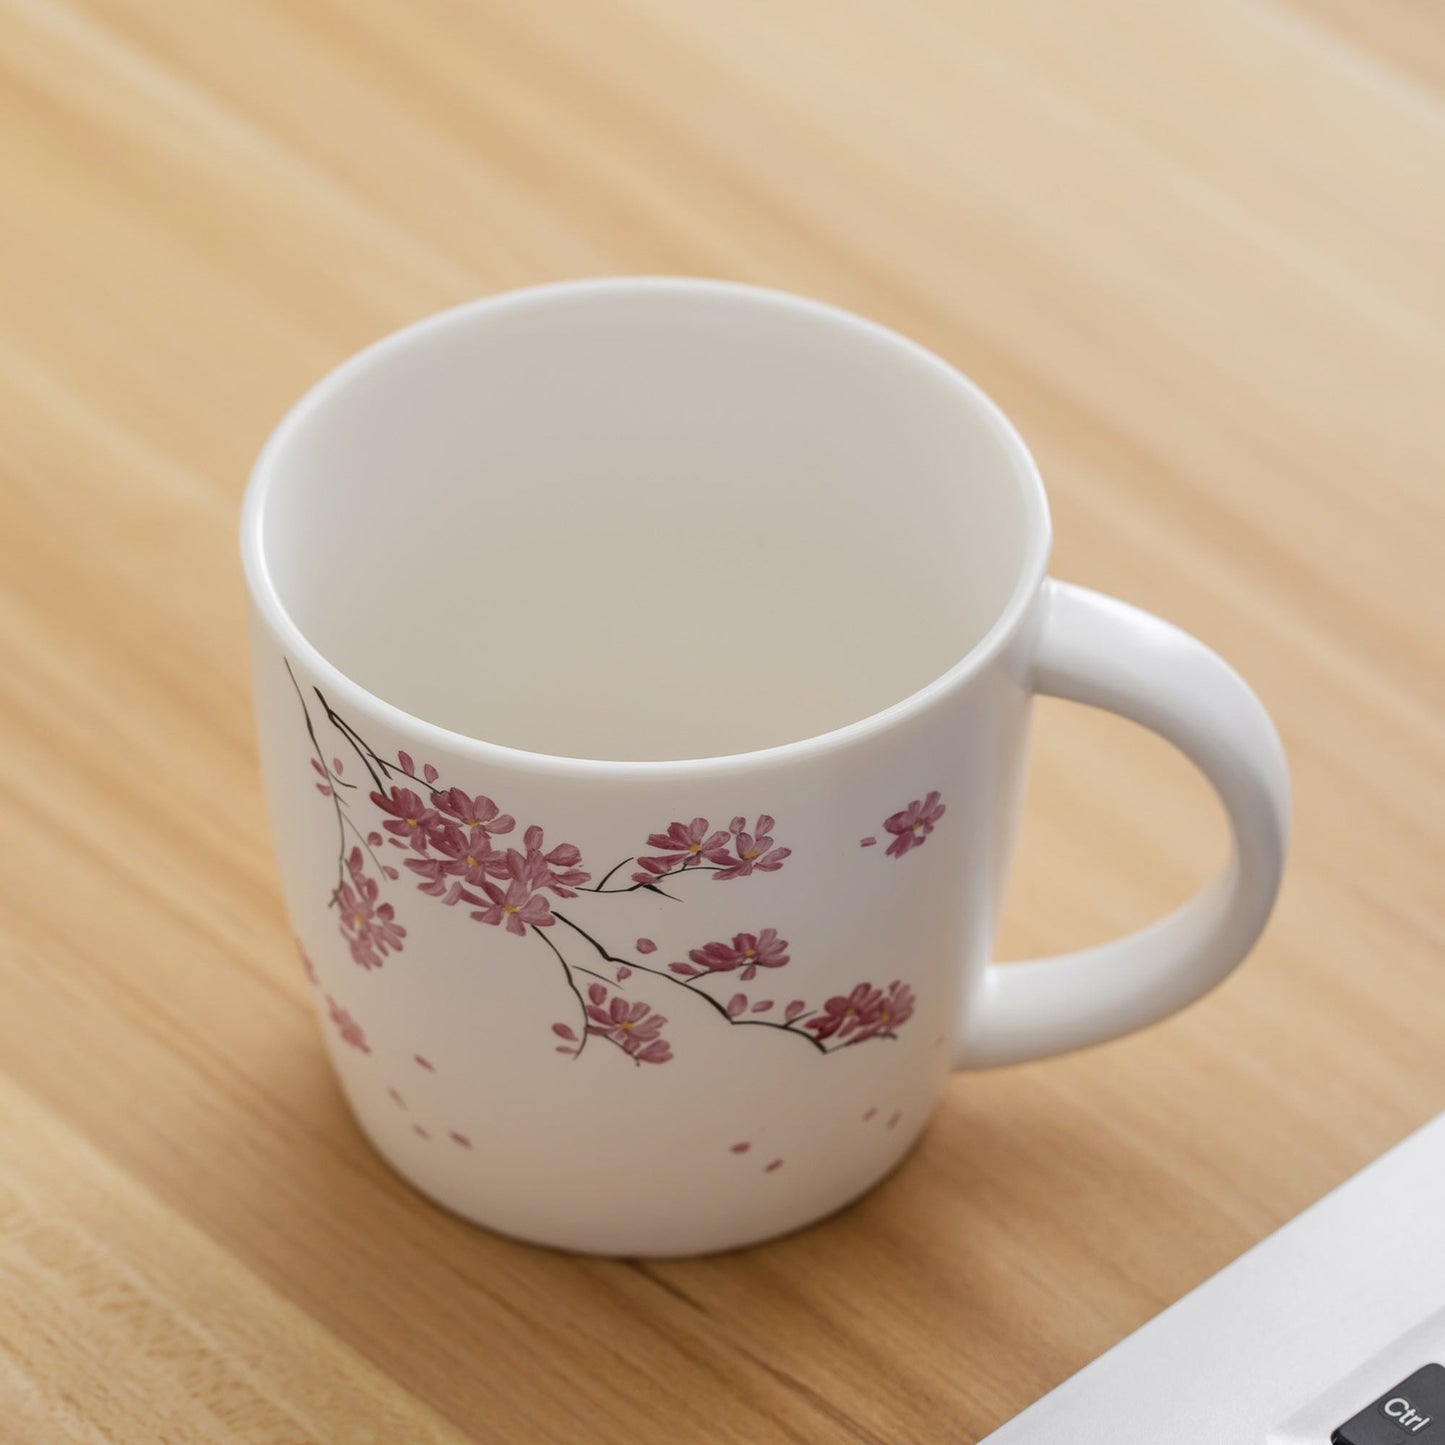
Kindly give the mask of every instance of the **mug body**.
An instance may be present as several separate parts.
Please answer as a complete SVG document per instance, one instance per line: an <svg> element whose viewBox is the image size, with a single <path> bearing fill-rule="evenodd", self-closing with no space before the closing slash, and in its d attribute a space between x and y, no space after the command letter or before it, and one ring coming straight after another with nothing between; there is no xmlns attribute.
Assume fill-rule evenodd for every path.
<svg viewBox="0 0 1445 1445"><path fill-rule="evenodd" d="M622 280L538 288L465 307L398 333L345 364L298 404L257 462L242 526L252 604L254 690L265 784L285 894L332 1062L360 1126L397 1171L448 1209L512 1235L569 1249L621 1255L689 1254L738 1246L793 1229L839 1208L888 1173L926 1125L989 953L1022 790L1033 631L1049 538L1038 475L1016 433L974 386L925 350L846 314L775 293L711 282Z"/></svg>

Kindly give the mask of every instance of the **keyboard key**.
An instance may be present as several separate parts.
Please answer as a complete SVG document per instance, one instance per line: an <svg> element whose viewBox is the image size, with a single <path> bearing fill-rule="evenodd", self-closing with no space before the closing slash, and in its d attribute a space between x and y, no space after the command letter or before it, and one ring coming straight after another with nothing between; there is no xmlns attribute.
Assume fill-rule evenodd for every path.
<svg viewBox="0 0 1445 1445"><path fill-rule="evenodd" d="M1431 1363L1416 1371L1332 1433L1331 1445L1445 1445L1445 1365Z"/></svg>

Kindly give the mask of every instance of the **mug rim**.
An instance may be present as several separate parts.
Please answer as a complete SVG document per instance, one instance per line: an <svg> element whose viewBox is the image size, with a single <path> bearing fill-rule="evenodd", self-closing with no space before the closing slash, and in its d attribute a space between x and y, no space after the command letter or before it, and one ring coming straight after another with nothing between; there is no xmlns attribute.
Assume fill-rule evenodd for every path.
<svg viewBox="0 0 1445 1445"><path fill-rule="evenodd" d="M349 706L364 709L397 732L484 765L583 776L663 777L670 774L732 772L789 763L807 754L835 751L882 733L927 709L935 700L972 678L1000 653L1018 630L1046 576L1051 543L1051 520L1042 479L1033 456L1014 425L982 388L936 353L888 327L842 308L777 289L717 279L676 276L621 276L553 282L494 293L427 316L387 334L354 353L313 383L284 415L263 446L248 478L240 516L240 547L244 574L252 605L282 649ZM742 298L825 321L934 371L979 415L1009 458L1028 518L1028 537L1011 596L982 638L947 669L908 695L851 723L800 739L748 751L685 759L598 759L537 752L489 741L444 727L387 701L347 676L310 641L280 599L265 553L263 530L266 505L280 455L317 409L395 351L477 318L595 294L659 293L669 291L702 293L717 299Z"/></svg>

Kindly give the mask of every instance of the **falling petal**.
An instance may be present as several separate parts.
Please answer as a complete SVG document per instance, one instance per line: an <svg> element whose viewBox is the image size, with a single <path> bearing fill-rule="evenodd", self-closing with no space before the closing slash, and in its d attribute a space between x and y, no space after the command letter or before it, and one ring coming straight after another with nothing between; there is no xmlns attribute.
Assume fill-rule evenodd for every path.
<svg viewBox="0 0 1445 1445"><path fill-rule="evenodd" d="M418 1055L414 1055L414 1061L416 1064L430 1072L435 1072L435 1067L429 1060L422 1056Z"/></svg>
<svg viewBox="0 0 1445 1445"><path fill-rule="evenodd" d="M402 768L407 773L412 775L415 771L415 767L414 762L410 754L403 750L398 752L398 758Z"/></svg>
<svg viewBox="0 0 1445 1445"><path fill-rule="evenodd" d="M733 1144L730 1151L734 1154L742 1154L747 1153L751 1146L749 1142L744 1141Z"/></svg>
<svg viewBox="0 0 1445 1445"><path fill-rule="evenodd" d="M656 951L657 945L652 939L643 937L636 940L636 948L638 952L645 955L650 954Z"/></svg>
<svg viewBox="0 0 1445 1445"><path fill-rule="evenodd" d="M765 1171L770 1173L775 1171L781 1167L784 1160L780 1157L774 1159L765 1166Z"/></svg>
<svg viewBox="0 0 1445 1445"><path fill-rule="evenodd" d="M552 1031L558 1036L564 1039L575 1042L577 1040L577 1036L573 1029L565 1023L557 1022L552 1025Z"/></svg>

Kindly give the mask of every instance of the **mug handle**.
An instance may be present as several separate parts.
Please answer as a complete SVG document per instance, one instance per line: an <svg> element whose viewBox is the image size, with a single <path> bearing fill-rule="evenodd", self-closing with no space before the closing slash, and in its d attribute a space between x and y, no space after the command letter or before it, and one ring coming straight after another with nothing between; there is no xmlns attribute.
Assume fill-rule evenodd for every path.
<svg viewBox="0 0 1445 1445"><path fill-rule="evenodd" d="M1290 793L1287 766L1278 735L1262 703L1233 669L1197 639L1148 613L1084 588L1048 580L1034 672L1034 691L1112 711L1157 732L1191 759L1214 787L1229 817L1233 855L1222 873L1179 910L1120 940L1053 958L986 968L970 1004L954 1067L981 1068L1040 1058L1095 1044L1147 1026L1188 1005L1224 979L1246 956L1268 919L1279 889L1289 831Z"/></svg>

